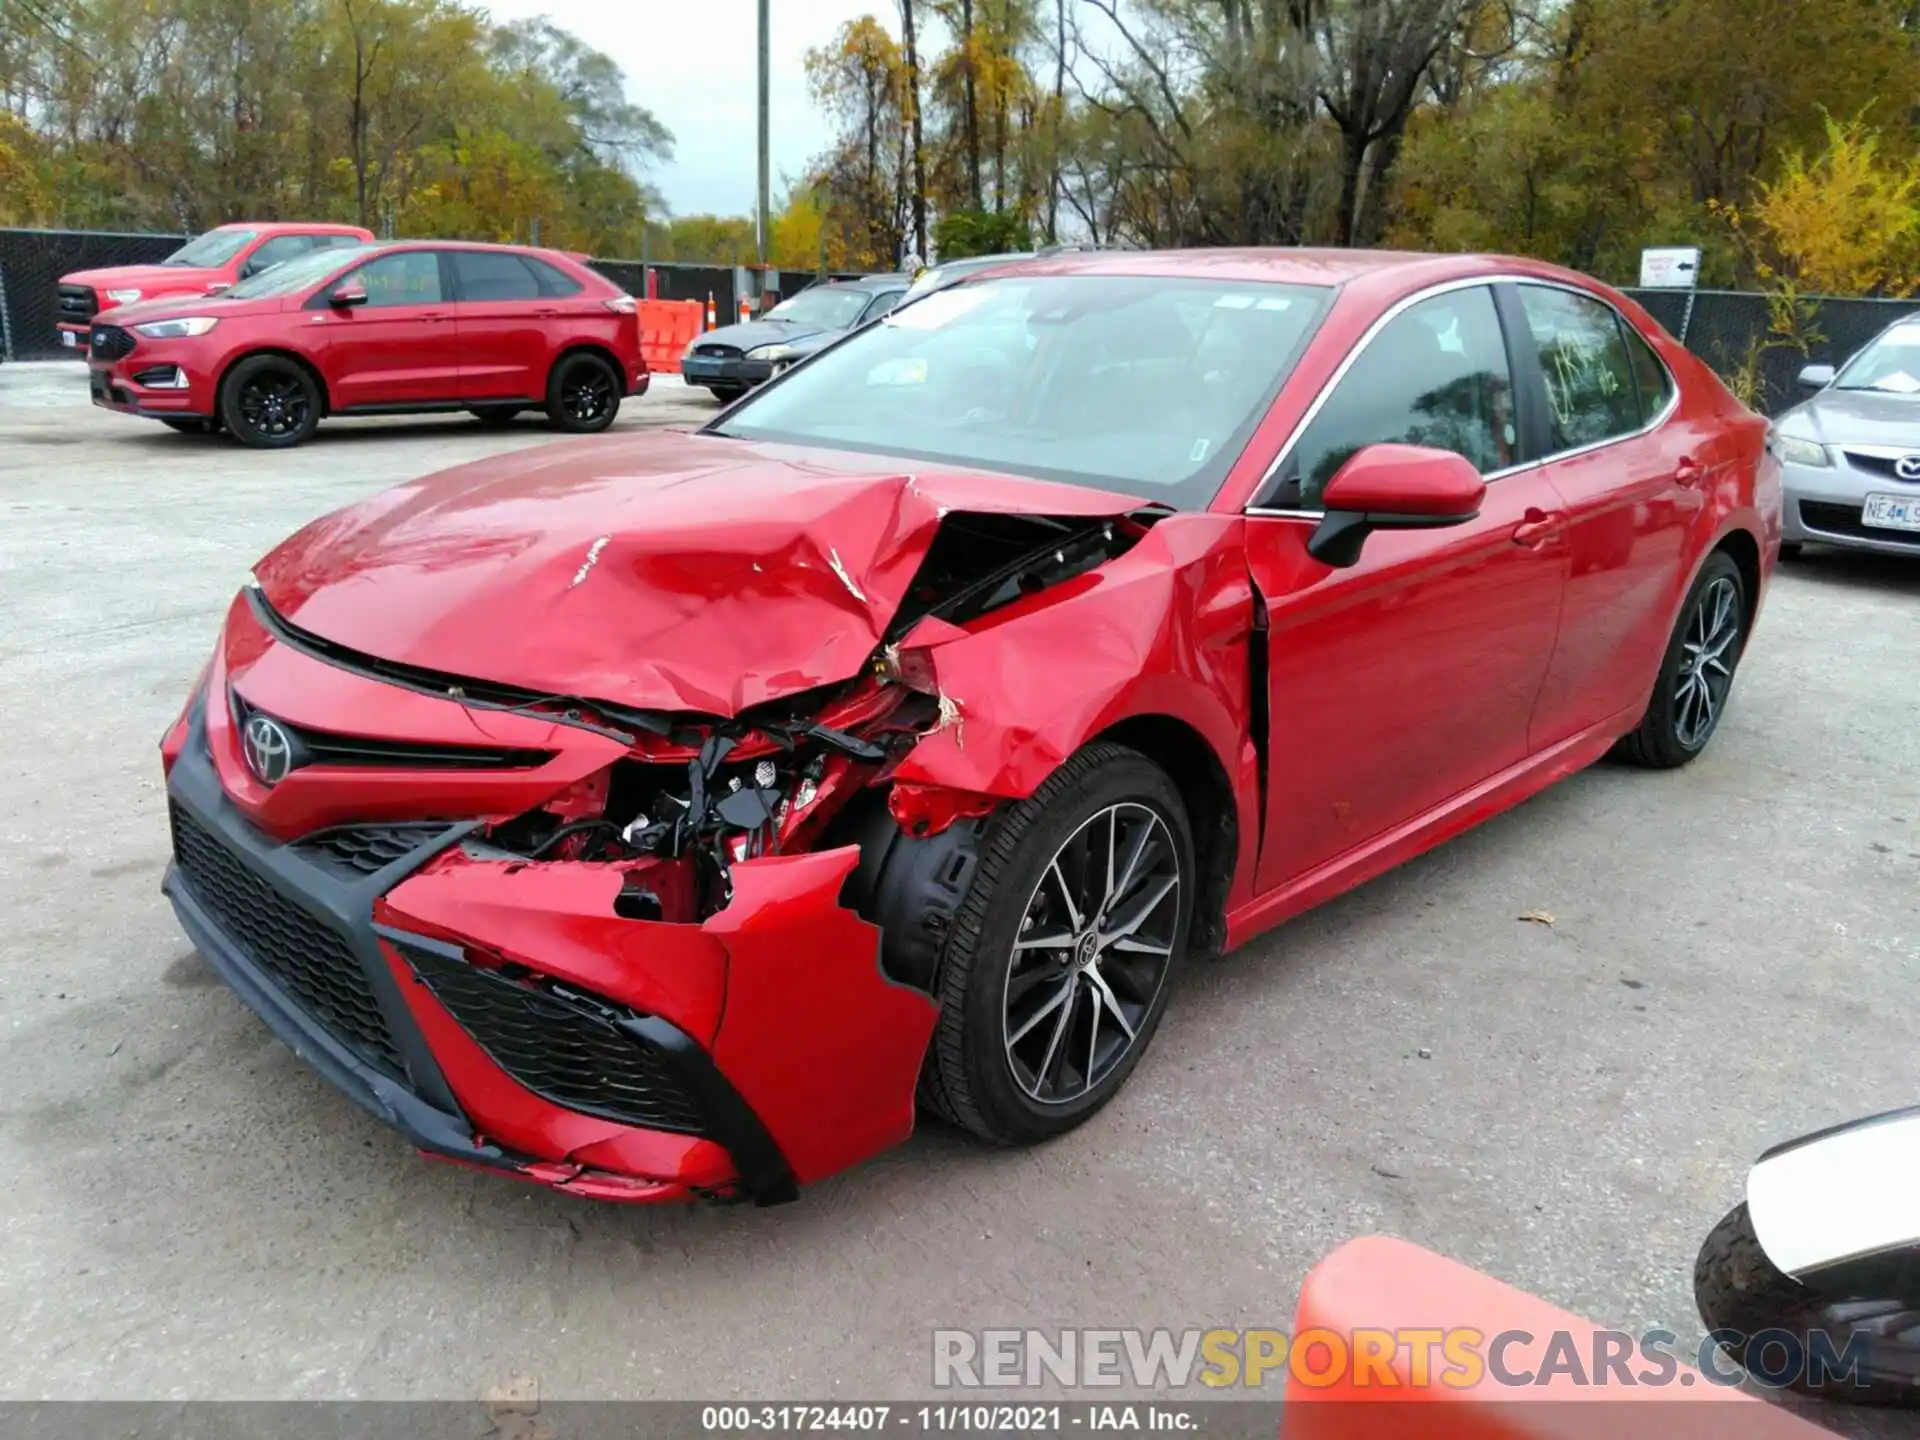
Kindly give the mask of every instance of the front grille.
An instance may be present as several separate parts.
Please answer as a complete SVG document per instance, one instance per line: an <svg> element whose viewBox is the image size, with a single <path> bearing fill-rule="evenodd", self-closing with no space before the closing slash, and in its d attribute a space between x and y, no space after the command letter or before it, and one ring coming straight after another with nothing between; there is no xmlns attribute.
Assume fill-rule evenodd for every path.
<svg viewBox="0 0 1920 1440"><path fill-rule="evenodd" d="M91 358L116 362L133 352L137 342L131 332L118 326L108 325L97 325L92 328L90 339Z"/></svg>
<svg viewBox="0 0 1920 1440"><path fill-rule="evenodd" d="M90 320L97 312L99 307L96 293L92 288L84 285L61 284L58 288L58 305L59 317L63 320Z"/></svg>
<svg viewBox="0 0 1920 1440"><path fill-rule="evenodd" d="M1807 501L1800 501L1799 508L1802 524L1810 530L1836 535L1920 548L1920 533L1863 525L1859 506Z"/></svg>
<svg viewBox="0 0 1920 1440"><path fill-rule="evenodd" d="M346 827L323 832L301 840L296 847L304 858L351 876L370 876L410 854L421 845L444 831L446 827L438 824Z"/></svg>
<svg viewBox="0 0 1920 1440"><path fill-rule="evenodd" d="M705 1130L700 1109L658 1051L617 1023L632 1012L583 996L567 995L417 947L400 945L403 954L434 995L498 1066L526 1089L560 1106L632 1126L699 1135Z"/></svg>
<svg viewBox="0 0 1920 1440"><path fill-rule="evenodd" d="M364 1060L400 1080L406 1072L363 968L346 939L251 871L192 816L176 806L170 809L175 860L195 899L248 957L330 1034Z"/></svg>
<svg viewBox="0 0 1920 1440"><path fill-rule="evenodd" d="M695 346L694 353L699 356L716 359L741 359L744 353L739 347L717 344L703 344Z"/></svg>
<svg viewBox="0 0 1920 1440"><path fill-rule="evenodd" d="M269 716L289 736L292 769L316 765L423 770L469 770L502 771L535 769L551 760L554 752L536 749L474 746L358 737L303 727ZM244 728L249 718L259 712L235 691L231 693L231 710L236 726Z"/></svg>
<svg viewBox="0 0 1920 1440"><path fill-rule="evenodd" d="M1896 467L1905 456L1887 456L1847 450L1842 452L1849 465L1855 469L1881 477L1898 480L1904 483L1916 483L1898 473Z"/></svg>

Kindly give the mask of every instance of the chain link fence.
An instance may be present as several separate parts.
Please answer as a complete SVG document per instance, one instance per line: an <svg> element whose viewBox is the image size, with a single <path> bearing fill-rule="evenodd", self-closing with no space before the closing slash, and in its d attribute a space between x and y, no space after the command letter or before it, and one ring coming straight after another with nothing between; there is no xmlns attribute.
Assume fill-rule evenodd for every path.
<svg viewBox="0 0 1920 1440"><path fill-rule="evenodd" d="M63 353L56 327L59 277L75 271L117 266L157 263L185 243L184 236L0 228L0 343L8 360L46 358Z"/></svg>
<svg viewBox="0 0 1920 1440"><path fill-rule="evenodd" d="M1772 315L1767 296L1749 292L1628 289L1624 292L1639 302L1678 340L1741 390L1751 384L1750 404L1763 414L1774 415L1804 398L1795 383L1799 372L1808 364L1842 364L1890 324L1905 317L1920 317L1920 299L1902 300L1814 297L1804 331L1808 342L1805 351L1771 331Z"/></svg>

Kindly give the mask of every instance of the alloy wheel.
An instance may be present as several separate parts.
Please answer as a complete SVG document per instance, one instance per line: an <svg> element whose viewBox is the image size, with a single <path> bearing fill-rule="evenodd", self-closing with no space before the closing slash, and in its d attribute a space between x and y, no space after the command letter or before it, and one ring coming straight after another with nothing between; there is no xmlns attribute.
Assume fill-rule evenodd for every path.
<svg viewBox="0 0 1920 1440"><path fill-rule="evenodd" d="M1707 585L1698 596L1687 626L1673 696L1675 739L1689 750L1699 749L1711 734L1721 714L1731 684L1741 626L1740 597L1733 580L1720 575Z"/></svg>
<svg viewBox="0 0 1920 1440"><path fill-rule="evenodd" d="M576 367L563 382L561 392L562 405L568 418L579 423L590 423L604 415L614 400L614 387L610 377L600 366L589 364Z"/></svg>
<svg viewBox="0 0 1920 1440"><path fill-rule="evenodd" d="M1081 824L1045 866L1025 908L1007 973L1003 1019L1004 1050L1015 1081L1030 1099L1044 1105L1072 1104L1100 1085L1128 1055L1168 973L1181 911L1179 854L1165 820L1147 805L1125 802L1106 807Z"/></svg>
<svg viewBox="0 0 1920 1440"><path fill-rule="evenodd" d="M265 437L278 438L297 432L309 418L311 403L299 378L285 373L264 373L249 379L240 391L238 407L244 421L255 433Z"/></svg>

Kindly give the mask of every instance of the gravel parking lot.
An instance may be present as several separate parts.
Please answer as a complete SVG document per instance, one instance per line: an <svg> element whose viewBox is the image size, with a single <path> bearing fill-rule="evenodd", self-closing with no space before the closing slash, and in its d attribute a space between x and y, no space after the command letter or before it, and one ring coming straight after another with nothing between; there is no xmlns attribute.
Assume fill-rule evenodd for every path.
<svg viewBox="0 0 1920 1440"><path fill-rule="evenodd" d="M553 437L535 417L503 433L460 419L332 425L300 451L265 455L92 409L78 365L0 366L0 700L12 756L0 781L0 966L10 1035L0 1055L0 1327L0 1394L16 1397L475 1397L517 1376L571 1398L900 1397L928 1390L933 1327L1286 1325L1304 1271L1350 1235L1391 1231L1609 1324L1699 1333L1690 1293L1693 1256L1760 1148L1801 1131L1920 1099L1915 997L1920 967L1920 565L1811 554L1774 587L1725 725L1700 764L1667 776L1604 765L1231 957L1188 972L1154 1048L1117 1104L1073 1135L1035 1152L993 1154L930 1126L909 1145L778 1210L605 1208L423 1160L299 1064L196 957L158 890L168 848L156 743L205 657L226 603L260 553L303 521L400 479ZM624 411L617 431L699 422L714 403L669 381Z"/></svg>

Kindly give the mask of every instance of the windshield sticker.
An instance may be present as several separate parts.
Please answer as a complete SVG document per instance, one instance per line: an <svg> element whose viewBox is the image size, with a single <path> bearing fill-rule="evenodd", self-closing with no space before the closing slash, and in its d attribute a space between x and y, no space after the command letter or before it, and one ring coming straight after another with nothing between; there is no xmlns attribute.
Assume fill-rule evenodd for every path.
<svg viewBox="0 0 1920 1440"><path fill-rule="evenodd" d="M1218 297L1214 303L1215 308L1238 310L1244 310L1254 307L1256 297L1249 295L1226 294Z"/></svg>
<svg viewBox="0 0 1920 1440"><path fill-rule="evenodd" d="M929 366L924 358L895 358L887 361L870 369L866 378L868 386L917 386L925 383Z"/></svg>
<svg viewBox="0 0 1920 1440"><path fill-rule="evenodd" d="M1285 311L1291 308L1293 301L1284 297L1264 297L1257 302L1256 308L1263 311Z"/></svg>

